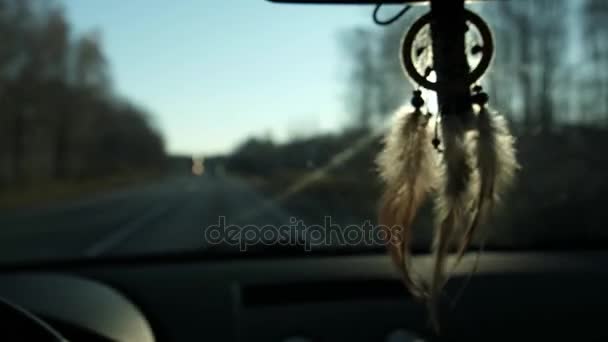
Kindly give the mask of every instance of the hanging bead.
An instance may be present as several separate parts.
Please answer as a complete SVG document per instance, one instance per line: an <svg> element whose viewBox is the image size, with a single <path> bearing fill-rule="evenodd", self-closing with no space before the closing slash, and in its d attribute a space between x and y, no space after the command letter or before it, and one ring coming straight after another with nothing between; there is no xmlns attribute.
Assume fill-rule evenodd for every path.
<svg viewBox="0 0 608 342"><path fill-rule="evenodd" d="M417 110L419 110L424 106L425 102L422 97L421 94L422 94L420 90L416 90L414 91L413 92L413 97L411 101L412 106Z"/></svg>
<svg viewBox="0 0 608 342"><path fill-rule="evenodd" d="M471 98L471 99L473 103L483 107L484 106L488 103L489 99L489 97L487 93L483 92L483 88L479 85L477 85L473 87L473 94Z"/></svg>
<svg viewBox="0 0 608 342"><path fill-rule="evenodd" d="M434 137L432 140L432 144L435 149L439 152L442 152L440 148L439 147L441 144L441 142L439 138L438 137Z"/></svg>

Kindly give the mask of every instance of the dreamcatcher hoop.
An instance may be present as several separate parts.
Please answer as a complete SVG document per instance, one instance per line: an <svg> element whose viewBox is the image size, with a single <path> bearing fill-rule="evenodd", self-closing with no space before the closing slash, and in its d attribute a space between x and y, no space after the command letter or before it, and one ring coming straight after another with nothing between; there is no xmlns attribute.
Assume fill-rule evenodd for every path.
<svg viewBox="0 0 608 342"><path fill-rule="evenodd" d="M513 137L503 116L488 107L489 97L478 83L490 66L494 53L494 42L490 28L481 17L464 8L464 0L431 0L431 11L417 19L403 37L400 48L401 65L405 73L416 85L410 106L406 106L395 114L395 124L385 137L385 144L377 159L380 177L386 183L381 202L378 221L382 227L398 227L399 243L389 243L388 249L405 285L412 294L426 299L430 319L435 331L439 331L441 293L451 273L447 268L448 260L452 247L456 246L456 265L471 244L478 229L491 215L499 200L512 184L518 166ZM434 256L432 275L429 281L415 277L411 261L412 229L418 212L427 197L434 197L436 224L433 231L432 251ZM435 92L437 96L438 111L434 113L422 109L424 103L419 86ZM432 116L436 119L434 127L428 124ZM434 71L437 81L428 79ZM440 155L433 155L432 146L437 151Z"/></svg>
<svg viewBox="0 0 608 342"><path fill-rule="evenodd" d="M437 82L429 81L427 76L420 74L413 61L412 56L415 40L418 35L426 25L430 25L432 20L432 13L430 12L417 19L404 36L401 46L401 63L405 73L417 84L429 90L437 91ZM484 20L475 13L465 9L464 14L465 22L472 24L479 32L483 43L480 46L481 59L477 65L467 76L466 81L469 85L476 83L484 74L491 63L494 51L494 43L492 34L490 29Z"/></svg>

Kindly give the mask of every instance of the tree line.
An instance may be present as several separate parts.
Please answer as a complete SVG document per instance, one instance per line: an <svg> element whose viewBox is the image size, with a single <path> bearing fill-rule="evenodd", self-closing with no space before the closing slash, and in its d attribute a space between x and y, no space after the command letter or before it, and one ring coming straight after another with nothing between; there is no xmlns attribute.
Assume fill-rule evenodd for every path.
<svg viewBox="0 0 608 342"><path fill-rule="evenodd" d="M126 172L157 169L163 166L165 159L163 138L150 122L148 113L114 92L107 58L101 45L99 32L89 32L79 36L74 34L61 7L53 1L13 0L0 0L0 188L12 186L25 186L53 180L78 180L115 175Z"/></svg>
<svg viewBox="0 0 608 342"><path fill-rule="evenodd" d="M608 236L604 228L608 213L603 207L604 194L608 191L608 153L598 153L608 142L608 3L601 0L510 0L482 2L471 9L481 14L493 30L496 46L495 60L483 82L491 98L491 105L505 113L517 134L518 159L523 167L518 173L515 187L487 230L485 246L491 248L565 248L598 246ZM269 139L248 139L225 160L227 170L240 175L271 198L280 198L279 206L291 215L304 220L308 225L324 223L324 217L331 214L332 221L344 225L375 220L381 191L374 161L382 145L381 137L376 138L348 158L339 158L339 168L324 168L345 151L351 151L360 139L374 131L397 108L410 99L412 87L402 73L398 51L400 38L411 23L427 9L417 5L398 22L388 27L357 27L343 33L340 40L344 51L347 75L345 103L351 116L352 126L340 133L312 136L278 144ZM433 230L432 206L425 206L415 223L414 248L429 248ZM310 178L317 176L303 186L295 186Z"/></svg>
<svg viewBox="0 0 608 342"><path fill-rule="evenodd" d="M470 9L481 14L493 31L496 48L493 63L482 83L487 88L494 106L506 112L519 129L527 131L547 131L564 124L572 123L605 126L608 122L608 24L608 3L601 0L570 1L566 0L513 0L483 3ZM408 100L412 87L403 75L398 54L398 43L403 33L419 15L411 11L396 23L387 27L357 27L343 33L342 42L348 67L347 98L346 104L356 126L366 126L382 120L402 103Z"/></svg>

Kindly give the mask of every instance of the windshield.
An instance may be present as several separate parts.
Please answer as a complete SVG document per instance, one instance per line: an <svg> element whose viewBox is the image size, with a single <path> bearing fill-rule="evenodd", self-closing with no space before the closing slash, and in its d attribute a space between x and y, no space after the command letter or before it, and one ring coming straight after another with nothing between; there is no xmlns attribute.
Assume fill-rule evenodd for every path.
<svg viewBox="0 0 608 342"><path fill-rule="evenodd" d="M95 1L0 0L0 263L180 253L239 253L252 250L275 256L286 250L322 251L344 249L353 251L384 250L375 226L382 186L374 163L393 112L410 99L414 86L403 72L399 56L401 39L409 26L429 8L416 5L391 26L374 26L370 6L282 5L260 0L214 1L105 0ZM496 50L491 67L481 82L493 107L505 115L515 136L518 159L522 167L501 208L475 239L475 246L484 241L486 248L542 249L600 247L608 236L602 198L608 188L608 154L603 151L608 142L608 5L604 0L481 1L468 7L486 20L493 31ZM414 249L428 251L433 227L431 204L423 207L414 225ZM432 93L424 92L430 111L438 111ZM380 15L389 17L401 7L385 6Z"/></svg>

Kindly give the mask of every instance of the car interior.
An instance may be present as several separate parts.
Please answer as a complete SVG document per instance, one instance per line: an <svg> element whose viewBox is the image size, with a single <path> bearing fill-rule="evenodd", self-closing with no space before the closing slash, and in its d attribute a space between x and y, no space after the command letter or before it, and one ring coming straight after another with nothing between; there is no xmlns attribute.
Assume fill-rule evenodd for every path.
<svg viewBox="0 0 608 342"><path fill-rule="evenodd" d="M68 340L81 341L177 341L201 340L222 341L254 340L267 341L410 341L435 339L424 312L424 305L408 297L385 254L351 255L287 256L278 260L261 257L210 259L125 260L108 262L40 266L3 272L1 291L4 298L44 321ZM602 252L495 252L484 254L474 275L456 304L446 303L441 340L524 340L533 339L568 340L588 335L602 339L607 335L600 321L607 302L604 290L608 284L605 273L606 255ZM6 333L38 340L53 339L36 322L3 308ZM454 274L447 293L454 294L468 277L468 269ZM463 261L463 268L470 267L473 257ZM424 263L424 256L415 261Z"/></svg>
<svg viewBox="0 0 608 342"><path fill-rule="evenodd" d="M216 70L215 80L232 78L230 68L253 58L247 70L266 68L252 55L279 55L276 60L294 58L289 70L323 62L324 44L306 36L330 36L319 28L340 16L354 18L357 26L338 38L344 57L333 57L353 75L346 77L348 111L367 123L324 136L303 135L283 143L254 138L229 153L199 157L163 155L163 176L145 174L152 182L98 183L99 191L53 199L40 178L44 157L28 157L36 163L12 173L11 151L32 152L47 135L33 135L23 147L0 152L3 170L0 180L0 240L0 340L43 341L551 341L608 341L608 330L603 325L608 304L608 258L603 201L608 161L602 149L608 140L608 3L602 0L485 0L473 1L278 0L206 1L173 4L157 1L127 5L136 13L155 15L171 23L186 25L183 46L195 41L210 48L193 58L199 65L222 59L227 71ZM412 90L421 89L426 103L435 91L440 112L462 105L471 106L466 93L482 77L491 102L510 121L521 168L513 189L458 262L456 250L446 259L449 277L437 300L437 326L433 326L429 303L411 292L382 241L350 244L323 246L319 238L290 226L276 234L290 240L284 244L260 230L261 243L250 226L280 226L296 215L308 225L321 224L329 215L339 227L377 221L380 190L375 160L385 129L383 116L365 116L364 106L393 113L399 102L409 102ZM99 133L101 140L88 140L82 161L77 182L106 169L135 170L134 165L156 166L156 126L145 122L137 107L98 100L104 78L96 70L85 71L80 82L77 69L65 101L61 84L35 76L0 76L0 106L8 113L21 112L21 103L39 103L64 109L93 102L82 112L92 113L88 125L73 129L87 137ZM72 0L49 6L45 1L0 1L0 34L7 43L0 51L6 56L38 28L15 28L48 12L43 31L56 43L53 29L61 17L51 6L88 16L72 26L130 9L99 10L112 5L99 2L90 10ZM250 101L266 83L281 83L268 95L286 101L295 91L305 93L321 81L310 75L285 75L313 85L285 82L278 63L266 71L239 76L255 82L242 90L233 82L221 103L226 108ZM433 278L437 258L432 204L424 204L414 222L415 229L410 262L417 277L424 280ZM175 72L175 79L195 79L195 85L219 90L222 85L158 63L155 69L167 71L137 80L146 89L166 88L162 94L189 92L170 83L146 85ZM411 45L417 57L424 54L409 29L422 31L429 26L435 82L402 50ZM122 21L108 19L104 43L145 26L144 18ZM74 58L94 58L100 48L90 35L74 42ZM456 43L469 44L466 34L475 31L481 57L468 59ZM203 21L217 20L217 33L196 30L184 23L198 22L196 10L207 13ZM6 147L19 126L2 114ZM234 47L237 35L249 49L220 56L219 46ZM219 120L218 125L236 125L228 115L205 113L205 122ZM43 61L56 55L42 42L31 49ZM258 117L242 123L245 128L278 117ZM369 72L378 54L390 61ZM45 194L44 202L32 202L25 193ZM477 65L461 71L455 58ZM453 29L464 21L478 31ZM286 54L290 51L310 51L299 59ZM35 105L31 119L16 122L26 126L37 119ZM77 183L64 176L58 189ZM162 28L149 34L152 41L165 32ZM138 44L127 39L116 51ZM172 6L183 8L184 18L177 17ZM285 31L297 26L299 39ZM380 93L370 104L360 99ZM263 31L273 38L254 40ZM18 173L37 174L19 181ZM167 60L171 52L154 49ZM294 127L306 126L306 121L295 121ZM174 64L187 63L180 54ZM480 72L471 83L469 72ZM213 141L213 124L206 134ZM184 126L176 136L188 135ZM169 100L174 108L186 108Z"/></svg>

